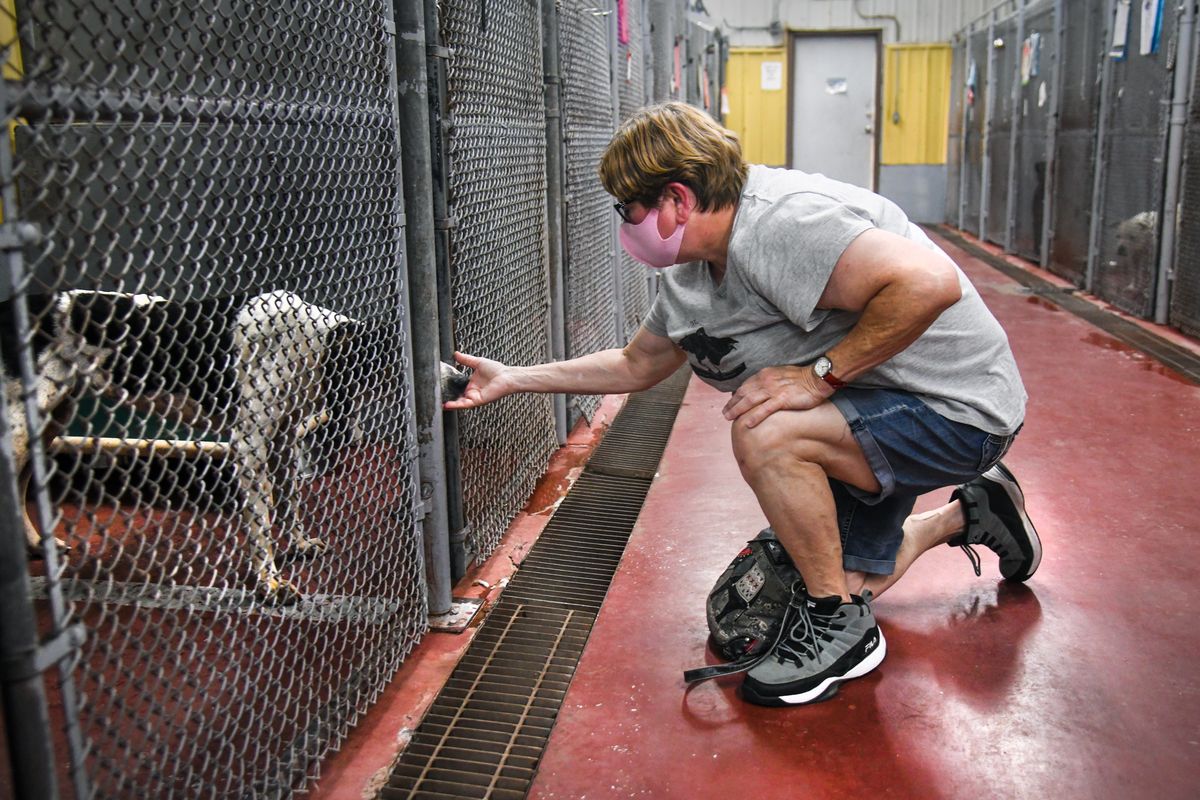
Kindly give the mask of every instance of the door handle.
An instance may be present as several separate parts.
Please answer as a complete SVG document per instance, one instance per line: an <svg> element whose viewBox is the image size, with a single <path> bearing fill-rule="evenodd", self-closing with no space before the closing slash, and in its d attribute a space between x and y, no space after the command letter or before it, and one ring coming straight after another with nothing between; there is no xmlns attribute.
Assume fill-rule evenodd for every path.
<svg viewBox="0 0 1200 800"><path fill-rule="evenodd" d="M864 133L868 134L872 134L873 132L873 127L871 124L867 124L864 128Z"/></svg>

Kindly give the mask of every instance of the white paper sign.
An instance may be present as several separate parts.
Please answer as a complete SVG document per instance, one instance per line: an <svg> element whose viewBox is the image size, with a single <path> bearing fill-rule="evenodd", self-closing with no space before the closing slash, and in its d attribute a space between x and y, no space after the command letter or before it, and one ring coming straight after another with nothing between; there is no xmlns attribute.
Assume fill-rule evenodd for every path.
<svg viewBox="0 0 1200 800"><path fill-rule="evenodd" d="M1109 55L1115 59L1124 59L1128 35L1131 0L1118 0L1114 24L1112 43Z"/></svg>
<svg viewBox="0 0 1200 800"><path fill-rule="evenodd" d="M1140 55L1147 55L1157 51L1162 7L1162 0L1142 0L1140 39Z"/></svg>
<svg viewBox="0 0 1200 800"><path fill-rule="evenodd" d="M772 61L766 61L761 63L761 89L767 91L782 90L783 86L783 66L782 62Z"/></svg>

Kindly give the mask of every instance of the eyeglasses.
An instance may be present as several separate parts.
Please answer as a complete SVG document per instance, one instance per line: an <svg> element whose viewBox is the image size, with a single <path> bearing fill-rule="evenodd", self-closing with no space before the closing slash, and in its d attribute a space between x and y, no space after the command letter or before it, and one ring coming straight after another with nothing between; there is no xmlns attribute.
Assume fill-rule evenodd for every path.
<svg viewBox="0 0 1200 800"><path fill-rule="evenodd" d="M627 207L627 203L618 202L614 204L614 208L623 221L627 223L634 224Z"/></svg>

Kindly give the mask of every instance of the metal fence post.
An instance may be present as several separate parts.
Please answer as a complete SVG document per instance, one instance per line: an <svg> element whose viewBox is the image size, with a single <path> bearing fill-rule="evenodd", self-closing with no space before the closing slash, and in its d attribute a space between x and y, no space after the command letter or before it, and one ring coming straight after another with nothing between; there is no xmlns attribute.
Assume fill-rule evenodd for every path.
<svg viewBox="0 0 1200 800"><path fill-rule="evenodd" d="M995 47L995 27L998 11L993 9L989 19L988 28L987 85L986 90L981 161L981 187L979 236L980 240L986 240L988 218L990 214L990 195L991 173L990 143L996 97L997 85Z"/></svg>
<svg viewBox="0 0 1200 800"><path fill-rule="evenodd" d="M565 161L561 96L561 73L558 6L555 0L542 0L543 40L543 60L545 95L547 198L547 263L550 297L550 339L551 355L554 360L563 360L567 357L566 334L565 260L564 247L565 235L564 212ZM564 444L568 435L567 402L565 394L557 394L552 398L557 441Z"/></svg>
<svg viewBox="0 0 1200 800"><path fill-rule="evenodd" d="M26 546L22 523L24 499L18 496L8 418L0 414L0 676L4 711L3 722L10 759L15 796L32 800L54 800L58 795L53 739L43 676L34 664L39 642L26 565Z"/></svg>
<svg viewBox="0 0 1200 800"><path fill-rule="evenodd" d="M405 210L408 193L414 190L405 179L402 125L400 77L400 52L394 6L385 6L381 9L385 28L392 35L391 46L387 48L390 87L396 102L391 109L394 120L396 154L395 177L399 189L398 198L401 205L398 221L400 246L397 254L396 275L396 298L403 313L402 329L404 333L403 349L406 379L410 387L404 410L408 420L405 450L412 466L409 490L425 502L424 492L425 480L420 440L427 431L414 429L419 391L416 376L417 372L416 349L413 338L415 328L413 312L414 306L407 267L407 224ZM429 552L422 547L419 568L421 578L429 588ZM410 86L405 88L403 94L411 94ZM428 610L429 595L427 590L426 601ZM425 513L430 510L426 504Z"/></svg>
<svg viewBox="0 0 1200 800"><path fill-rule="evenodd" d="M431 162L428 84L423 7L415 2L393 2L397 31L397 92L405 211L409 297L408 310L413 357L415 411L420 471L420 496L426 510L422 521L429 614L442 615L451 609L451 575L443 419L439 375L441 356Z"/></svg>
<svg viewBox="0 0 1200 800"><path fill-rule="evenodd" d="M625 324L625 308L624 283L621 268L621 248L619 243L618 226L619 217L615 214L611 214L609 224L611 232L611 259L616 335L615 341L621 345L627 343ZM608 0L606 8L609 12L609 36L612 104L613 110L613 131L621 125L620 81L620 55L618 22L616 10L616 0Z"/></svg>
<svg viewBox="0 0 1200 800"><path fill-rule="evenodd" d="M1102 37L1101 57L1103 61L1101 69L1095 153L1088 258L1083 290L1093 292L1097 273L1101 238L1103 229L1102 209L1107 175L1106 135L1110 103L1110 85L1112 81L1112 57L1107 52L1114 28L1118 0L1110 0Z"/></svg>
<svg viewBox="0 0 1200 800"><path fill-rule="evenodd" d="M975 108L975 104L967 102L965 86L973 61L970 34L974 25L967 27L964 37L964 50L963 81L958 87L952 87L952 91L957 91L963 94L961 102L962 128L960 139L959 208L957 226L959 230L965 230L967 209L967 188L969 184L968 175L968 139L971 110Z"/></svg>
<svg viewBox="0 0 1200 800"><path fill-rule="evenodd" d="M25 555L5 556L0 588L6 611L0 618L5 626L0 652L6 659L3 669L6 720L20 709L32 713L30 734L40 725L39 691L29 681L42 682L42 672L57 664L73 788L77 797L90 797L90 782L84 766L85 748L79 717L79 703L70 655L82 641L82 627L67 627L68 611L59 580L59 554L49 527L54 519L47 492L47 453L39 432L43 429L37 402L36 370L30 346L20 346L20 376L27 429L30 463L37 515L43 532L42 548L47 584L50 630L44 643L28 650L28 619L23 619L19 608L8 609L9 602L29 604L28 579L13 575L10 570L25 573ZM12 292L15 329L20 343L32 342L32 325L23 294L26 273L22 249L25 244L36 239L37 231L11 219L4 221L4 279ZM24 775L27 769L55 769L55 763L38 763L38 759L51 755L51 743L24 742L14 745L12 733L8 735L13 770L35 790L53 791L54 777ZM0 516L0 522L7 519L21 520L24 498L10 495L16 485L7 420L0 424L0 462L2 505L12 504L13 515ZM0 198L4 209L19 210L13 167L13 152L11 147L0 147ZM0 83L0 118L10 119L9 81ZM16 532L0 533L6 549L25 537L19 527ZM22 764L14 747L27 748L33 764ZM7 706L11 680L17 709ZM15 663L6 660L15 655ZM20 647L16 653L9 646Z"/></svg>
<svg viewBox="0 0 1200 800"><path fill-rule="evenodd" d="M427 59L429 126L432 178L431 184L434 220L438 317L438 332L442 358L450 358L455 348L452 317L450 251L450 234L455 224L449 213L447 182L449 173L446 149L446 137L451 124L446 109L447 85L446 64L451 52L442 45L437 0L424 0L424 19ZM450 553L451 580L456 580L466 573L466 540L468 532L463 506L462 471L458 417L454 414L443 415L444 456Z"/></svg>
<svg viewBox="0 0 1200 800"><path fill-rule="evenodd" d="M1020 125L1022 115L1021 51L1018 49L1011 78L1012 117L1010 121L1009 159L1007 181L1007 196L1004 245L1005 252L1013 252L1018 200L1017 184L1019 171L1018 164ZM1018 12L1016 47L1023 48L1025 36L1025 19L1028 0L1017 0Z"/></svg>
<svg viewBox="0 0 1200 800"><path fill-rule="evenodd" d="M1168 147L1164 193L1162 235L1154 302L1154 321L1159 324L1167 324L1170 302L1170 283L1173 276L1176 246L1176 231L1188 108L1191 88L1193 32L1196 26L1196 0L1185 0L1180 11L1168 133Z"/></svg>
<svg viewBox="0 0 1200 800"><path fill-rule="evenodd" d="M1066 0L1054 0L1054 58L1051 68L1054 72L1050 84L1049 108L1047 119L1046 165L1043 200L1043 225L1040 244L1040 263L1044 268L1049 266L1054 239L1055 207L1053 200L1056 177L1059 126L1061 113L1061 98L1065 79L1064 72L1066 33Z"/></svg>

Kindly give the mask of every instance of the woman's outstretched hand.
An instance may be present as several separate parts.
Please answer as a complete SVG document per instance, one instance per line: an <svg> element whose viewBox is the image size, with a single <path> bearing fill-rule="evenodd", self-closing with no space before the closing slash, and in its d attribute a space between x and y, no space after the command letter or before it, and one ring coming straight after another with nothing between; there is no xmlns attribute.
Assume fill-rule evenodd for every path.
<svg viewBox="0 0 1200 800"><path fill-rule="evenodd" d="M458 363L473 370L470 380L461 397L443 404L444 409L458 410L478 407L499 399L512 393L515 389L509 374L509 367L499 362L462 353L455 352L454 357Z"/></svg>

